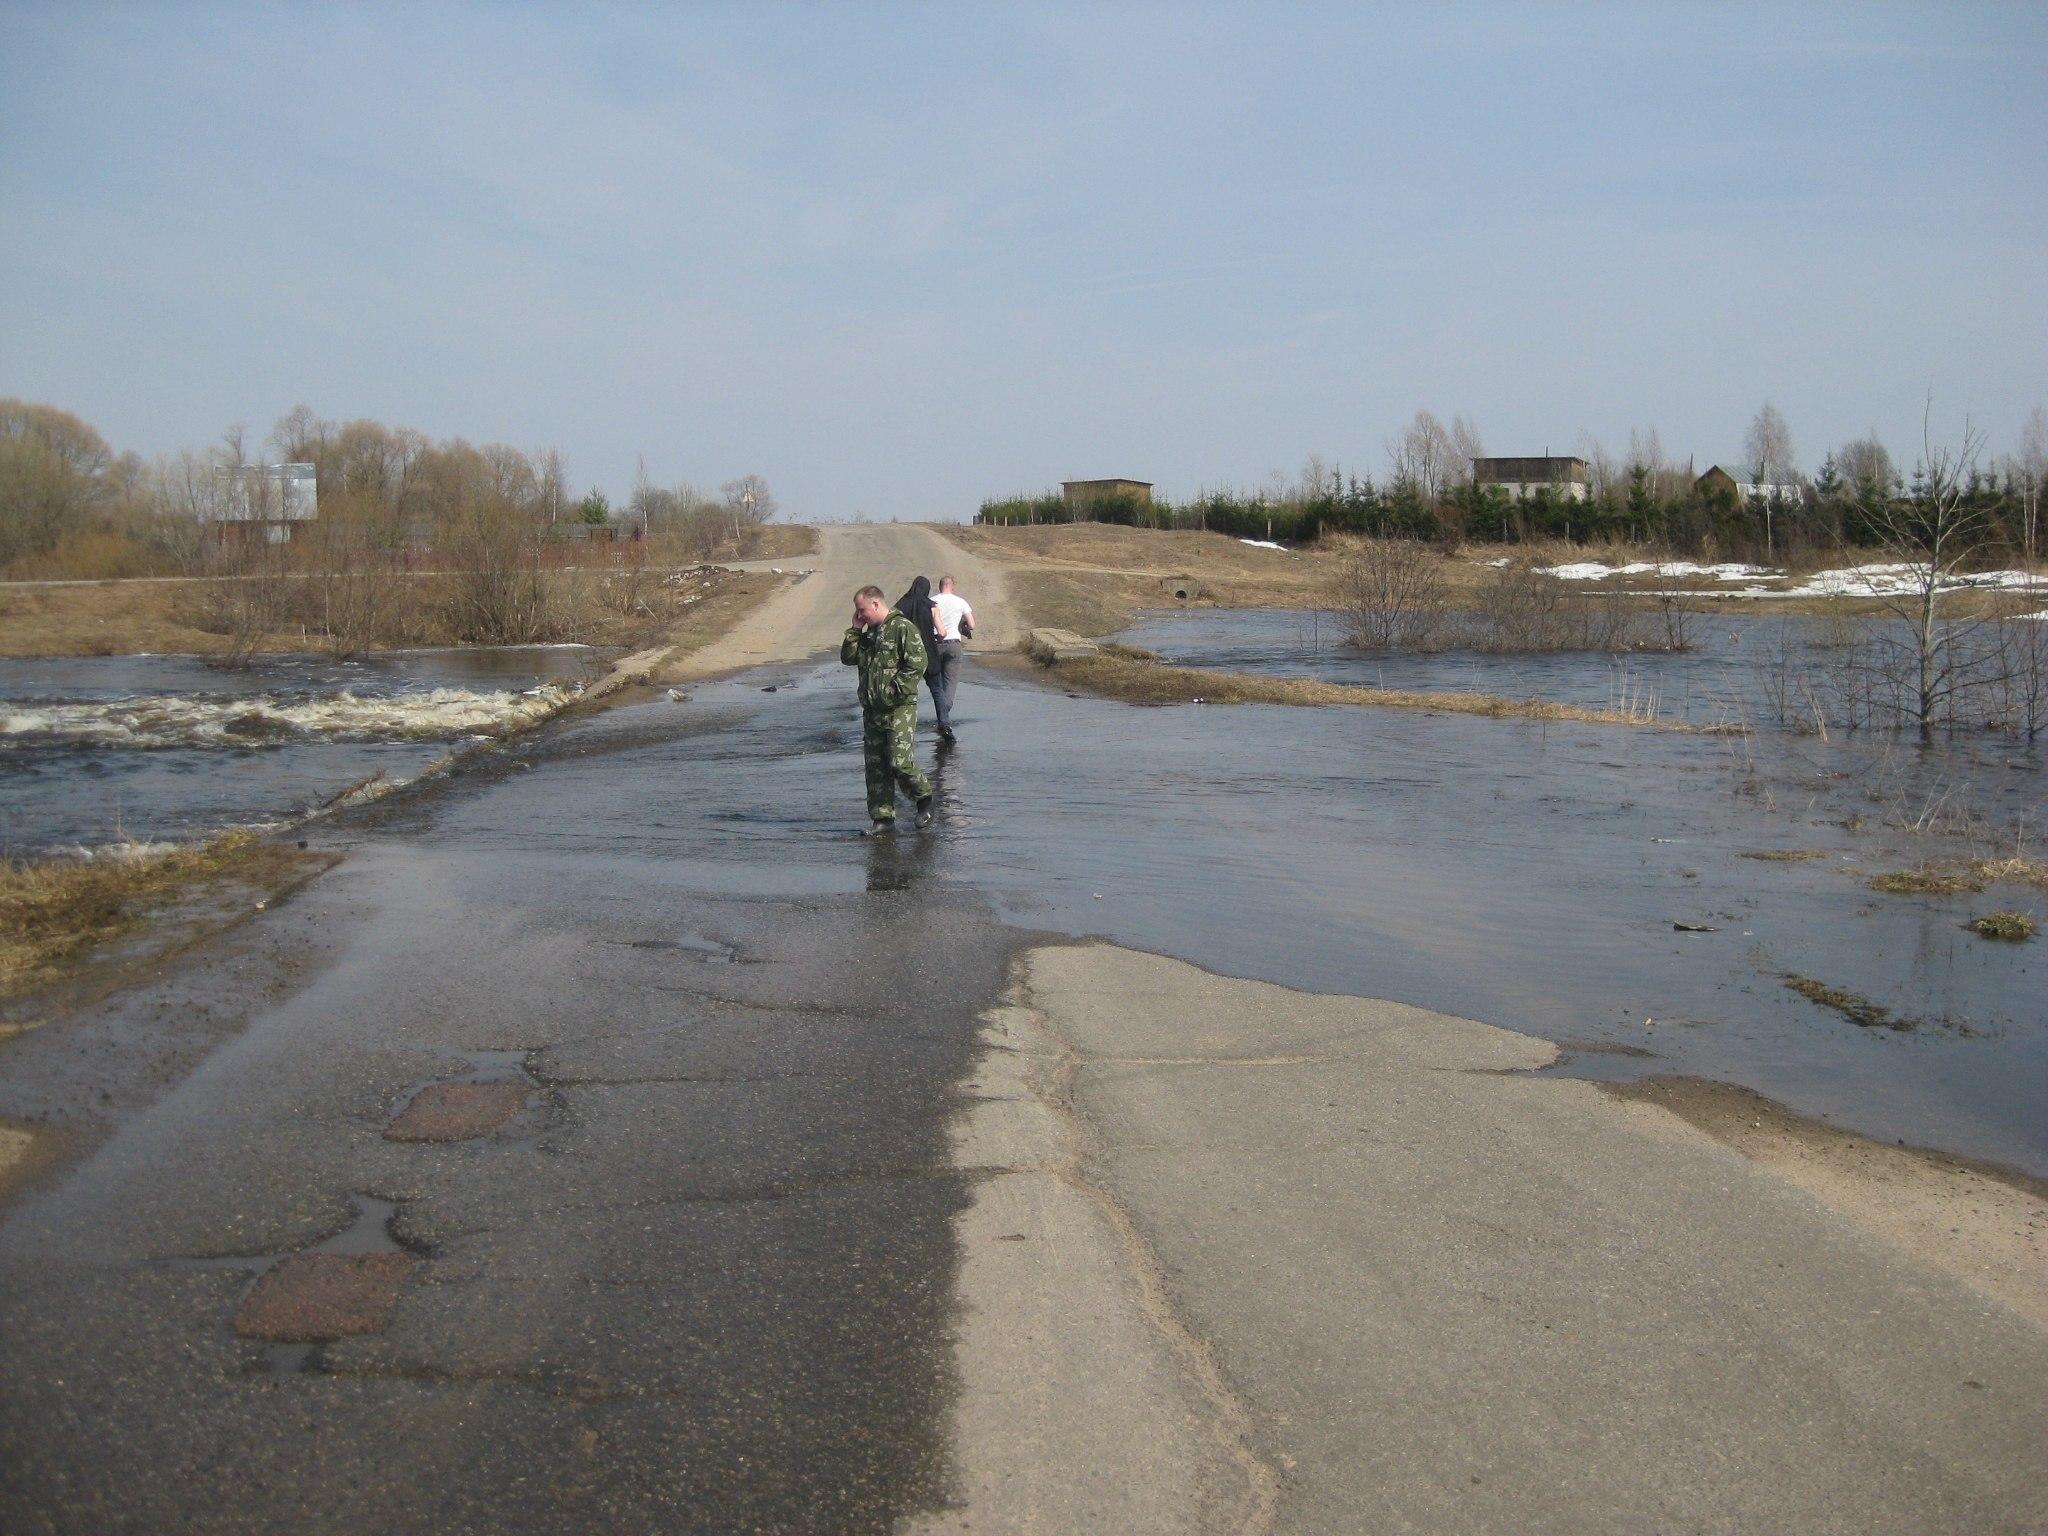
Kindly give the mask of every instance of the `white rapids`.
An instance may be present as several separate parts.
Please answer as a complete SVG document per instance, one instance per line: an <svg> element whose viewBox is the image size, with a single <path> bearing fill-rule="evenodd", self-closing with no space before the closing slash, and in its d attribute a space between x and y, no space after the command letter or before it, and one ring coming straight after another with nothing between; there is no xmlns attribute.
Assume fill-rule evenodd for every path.
<svg viewBox="0 0 2048 1536"><path fill-rule="evenodd" d="M18 745L63 743L114 748L249 747L319 740L376 741L429 741L497 731L537 722L556 712L575 692L552 684L520 692L447 688L364 697L347 691L319 698L291 699L260 695L231 698L209 698L170 694L85 703L0 704L0 739Z"/></svg>

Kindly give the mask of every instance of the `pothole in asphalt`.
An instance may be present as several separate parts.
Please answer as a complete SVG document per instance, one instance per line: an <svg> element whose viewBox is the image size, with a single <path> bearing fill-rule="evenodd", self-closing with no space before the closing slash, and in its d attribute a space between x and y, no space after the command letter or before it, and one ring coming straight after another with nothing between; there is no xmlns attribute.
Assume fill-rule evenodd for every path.
<svg viewBox="0 0 2048 1536"><path fill-rule="evenodd" d="M528 1069L525 1051L477 1051L457 1053L471 1068L461 1076L436 1078L407 1089L384 1133L385 1140L410 1143L435 1143L477 1139L493 1134L519 1118L536 1104L541 1087Z"/></svg>
<svg viewBox="0 0 2048 1536"><path fill-rule="evenodd" d="M607 941L617 946L650 951L671 952L707 963L732 963L739 960L739 947L699 934L687 931L661 938Z"/></svg>
<svg viewBox="0 0 2048 1536"><path fill-rule="evenodd" d="M381 1331L419 1259L400 1245L391 1230L399 1203L359 1192L352 1196L356 1214L346 1227L310 1247L290 1253L171 1260L170 1267L190 1271L242 1270L253 1276L231 1319L235 1335L264 1346L263 1367L274 1374L296 1374L316 1367L321 1347L336 1339Z"/></svg>

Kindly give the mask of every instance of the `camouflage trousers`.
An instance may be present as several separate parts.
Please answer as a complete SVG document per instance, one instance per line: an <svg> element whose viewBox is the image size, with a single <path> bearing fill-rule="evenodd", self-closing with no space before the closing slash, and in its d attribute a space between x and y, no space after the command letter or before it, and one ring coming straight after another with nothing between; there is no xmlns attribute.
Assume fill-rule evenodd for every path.
<svg viewBox="0 0 2048 1536"><path fill-rule="evenodd" d="M917 708L914 702L889 709L863 711L863 746L868 812L873 821L889 821L895 819L895 788L900 784L904 793L915 801L933 793L929 779L919 770L913 753Z"/></svg>

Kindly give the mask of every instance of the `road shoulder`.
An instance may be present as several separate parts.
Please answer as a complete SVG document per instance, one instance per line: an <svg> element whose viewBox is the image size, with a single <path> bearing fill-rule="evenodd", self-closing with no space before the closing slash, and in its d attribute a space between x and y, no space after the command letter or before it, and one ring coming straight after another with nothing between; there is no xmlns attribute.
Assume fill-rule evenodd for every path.
<svg viewBox="0 0 2048 1536"><path fill-rule="evenodd" d="M2030 1529L2048 1510L2039 1463L2048 1336L2038 1323L1657 1106L1621 1103L1588 1082L1528 1075L1554 1058L1547 1042L1419 1009L1220 978L1160 957L1090 944L1035 950L1022 959L1010 1004L986 1021L984 1076L956 1137L956 1154L990 1170L957 1228L964 1250L955 1433L967 1528L1052 1531L1111 1520L1129 1530L1413 1528L1516 1531L1670 1529ZM1088 1255L1074 1289L1034 1274L1030 1252Z"/></svg>

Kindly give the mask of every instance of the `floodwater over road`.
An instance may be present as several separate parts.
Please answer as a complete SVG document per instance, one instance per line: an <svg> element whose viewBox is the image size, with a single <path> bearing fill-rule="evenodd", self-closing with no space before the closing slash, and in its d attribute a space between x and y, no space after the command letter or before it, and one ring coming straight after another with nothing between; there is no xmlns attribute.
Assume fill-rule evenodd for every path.
<svg viewBox="0 0 2048 1536"><path fill-rule="evenodd" d="M172 840L292 814L378 773L402 780L432 761L458 738L535 718L553 708L562 688L594 675L603 655L585 647L511 647L381 654L344 661L305 656L268 656L239 671L215 668L196 658L152 656L0 660L0 852L14 856L124 841Z"/></svg>
<svg viewBox="0 0 2048 1536"><path fill-rule="evenodd" d="M1015 923L1159 950L1232 975L1415 1003L1576 1044L1563 1070L1608 1076L1677 1072L1738 1082L1848 1127L2048 1172L2048 1010L2040 944L1990 944L1960 925L1993 905L2043 912L2039 894L2006 886L1979 898L1877 896L1859 878L1941 850L1881 824L1861 778L1766 778L1754 772L1745 740L1638 729L1363 709L1136 707L1067 695L1033 680L972 667L961 693L960 744L939 757L940 823L931 833L864 842L857 718L841 668L825 663L768 670L539 732L470 770L505 776L473 828L462 794L434 808L441 833L490 840L506 822L506 794L530 798L527 823L545 826L567 796L580 814L547 835L562 851L661 859L679 889L799 896L937 881L983 895ZM1909 1028L1864 1028L1786 988L1788 975L1807 976L1883 1004ZM1791 863L1743 857L1790 848L1824 855Z"/></svg>

